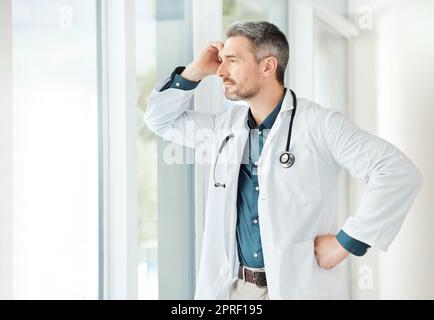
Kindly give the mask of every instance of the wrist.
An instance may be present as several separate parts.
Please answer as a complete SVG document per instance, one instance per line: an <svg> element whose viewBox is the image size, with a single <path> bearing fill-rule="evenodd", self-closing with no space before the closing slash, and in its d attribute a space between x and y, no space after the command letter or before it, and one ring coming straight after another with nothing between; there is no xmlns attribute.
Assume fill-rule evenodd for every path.
<svg viewBox="0 0 434 320"><path fill-rule="evenodd" d="M191 65L187 65L183 72L180 75L184 78L191 81L197 82L202 80L205 76L200 72L199 72L195 66L190 64Z"/></svg>
<svg viewBox="0 0 434 320"><path fill-rule="evenodd" d="M336 247L339 253L339 255L343 256L347 257L350 253L338 240L336 236L335 235L335 239Z"/></svg>
<svg viewBox="0 0 434 320"><path fill-rule="evenodd" d="M371 246L350 236L341 229L341 231L336 235L336 239L339 244L348 252L356 256L363 256L367 251L370 247Z"/></svg>

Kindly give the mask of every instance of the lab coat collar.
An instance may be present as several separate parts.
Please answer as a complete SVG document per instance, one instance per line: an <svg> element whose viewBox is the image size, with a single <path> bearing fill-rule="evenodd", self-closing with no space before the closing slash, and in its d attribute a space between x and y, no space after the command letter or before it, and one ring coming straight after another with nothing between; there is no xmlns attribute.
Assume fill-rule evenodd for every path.
<svg viewBox="0 0 434 320"><path fill-rule="evenodd" d="M282 113L286 111L292 110L294 107L294 102L292 96L292 95L289 89L287 90L286 90L284 99L283 100L281 108L281 112L279 113Z"/></svg>
<svg viewBox="0 0 434 320"><path fill-rule="evenodd" d="M258 127L256 123L251 112L250 107L249 110L247 120L248 127L251 129L258 129L256 128L263 129L271 129L277 117L280 112L283 101L287 91L287 88L284 88L284 94L282 98L277 105L273 110Z"/></svg>
<svg viewBox="0 0 434 320"><path fill-rule="evenodd" d="M238 129L243 129L250 130L248 123L247 124L248 118L249 106L244 104L240 106L242 106L244 110L243 111L242 115L239 120L235 122L233 127L233 131L236 131ZM289 89L285 90L285 95L281 104L281 106L279 114L275 122L277 122L279 117L280 119L280 115L284 112L292 110L294 108L292 95ZM276 123L273 124L274 127ZM267 139L271 137L269 135L269 137Z"/></svg>

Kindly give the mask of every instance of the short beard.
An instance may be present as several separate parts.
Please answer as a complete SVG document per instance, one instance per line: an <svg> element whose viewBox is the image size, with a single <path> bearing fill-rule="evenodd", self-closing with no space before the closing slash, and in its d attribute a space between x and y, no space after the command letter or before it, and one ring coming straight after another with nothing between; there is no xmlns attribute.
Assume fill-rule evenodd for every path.
<svg viewBox="0 0 434 320"><path fill-rule="evenodd" d="M225 92L225 95L228 100L232 101L236 101L245 100L255 97L258 93L260 89L259 86L257 86L250 89L251 90L246 90L241 92L237 89L235 89L235 91L229 95Z"/></svg>

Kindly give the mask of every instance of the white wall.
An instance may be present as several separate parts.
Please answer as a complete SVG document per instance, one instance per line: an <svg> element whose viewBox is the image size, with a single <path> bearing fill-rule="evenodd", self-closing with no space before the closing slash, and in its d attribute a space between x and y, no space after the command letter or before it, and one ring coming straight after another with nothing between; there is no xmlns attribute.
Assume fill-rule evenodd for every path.
<svg viewBox="0 0 434 320"><path fill-rule="evenodd" d="M368 255L360 259L353 259L353 298L394 299L434 299L434 215L432 194L434 186L433 171L431 166L434 162L434 150L432 146L434 135L434 92L433 88L434 76L434 39L432 35L434 28L434 0L377 0L373 1L349 0L349 7L352 19L363 27L367 17L359 14L361 6L370 5L373 10L373 25L371 29L362 30L360 36L351 42L349 51L350 67L350 95L351 115L354 122L364 129L391 142L413 160L424 176L424 187L412 207L401 231L387 252L380 252L372 248ZM359 201L366 187L358 183L353 183L351 205L353 212ZM370 269L373 273L372 289L365 281ZM361 272L365 277L357 276Z"/></svg>
<svg viewBox="0 0 434 320"><path fill-rule="evenodd" d="M0 299L11 299L13 290L12 283L13 257L12 253L13 245L12 225L13 219L12 202L13 204L12 183L12 146L13 134L12 125L13 121L12 96L12 43L11 30L12 26L11 19L11 1L0 1L0 89L0 189Z"/></svg>

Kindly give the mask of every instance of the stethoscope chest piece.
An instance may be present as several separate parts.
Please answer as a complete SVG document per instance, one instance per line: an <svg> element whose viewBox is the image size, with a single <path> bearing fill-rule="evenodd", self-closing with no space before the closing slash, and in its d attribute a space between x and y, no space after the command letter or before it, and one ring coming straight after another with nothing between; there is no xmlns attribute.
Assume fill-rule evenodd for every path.
<svg viewBox="0 0 434 320"><path fill-rule="evenodd" d="M285 151L280 155L279 160L280 163L283 168L289 168L294 164L295 160L295 156L291 153L287 151Z"/></svg>

